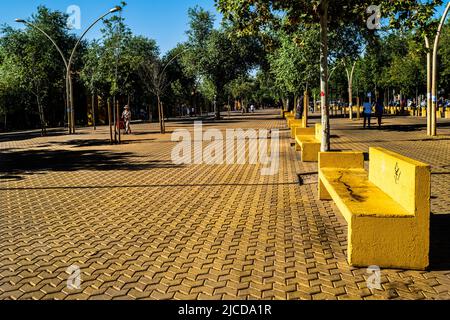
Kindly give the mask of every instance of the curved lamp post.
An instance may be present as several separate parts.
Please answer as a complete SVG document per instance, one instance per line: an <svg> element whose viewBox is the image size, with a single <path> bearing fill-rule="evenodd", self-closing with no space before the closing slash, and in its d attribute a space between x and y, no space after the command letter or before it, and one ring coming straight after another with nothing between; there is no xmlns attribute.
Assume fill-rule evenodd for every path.
<svg viewBox="0 0 450 320"><path fill-rule="evenodd" d="M84 37L93 27L97 23L108 15L119 11L123 8L119 6L116 6L103 15L95 21L86 29L78 40L74 48L73 49L68 62L67 73L67 78L71 80L71 68L73 60L76 50ZM73 90L71 90L70 97L70 113L72 128L72 133L75 133L75 122L73 98Z"/></svg>
<svg viewBox="0 0 450 320"><path fill-rule="evenodd" d="M65 66L66 72L68 68L68 63L66 58L65 57L63 52L51 36L42 29L36 25L33 24L23 19L15 19L15 22L24 24L28 26L37 30L46 36L52 43L55 47L59 53L62 59ZM66 83L66 112L69 112L68 111L70 107L70 93L72 90L72 82L70 78L67 78L67 73L65 77ZM72 129L71 124L71 119L69 115L69 113L67 113L68 117L69 134L70 133Z"/></svg>
<svg viewBox="0 0 450 320"><path fill-rule="evenodd" d="M62 58L66 68L66 86L68 117L69 129L69 133L75 133L75 119L74 114L73 93L73 89L71 73L71 68L75 52L84 37L93 27L97 23L108 15L116 12L122 10L122 7L116 6L103 15L99 18L87 28L78 40L76 44L71 53L69 60L66 59L63 52L52 38L43 30L34 24L30 23L23 19L14 19L18 23L22 23L36 29L45 35L52 43L55 46Z"/></svg>
<svg viewBox="0 0 450 320"><path fill-rule="evenodd" d="M432 74L432 99L431 104L432 102L431 115L431 129L430 136L436 136L437 134L436 116L438 103L437 81L438 75L438 61L437 57L438 53L440 37L444 24L450 9L450 2L448 2L438 28L435 40L433 52L432 65L433 69Z"/></svg>

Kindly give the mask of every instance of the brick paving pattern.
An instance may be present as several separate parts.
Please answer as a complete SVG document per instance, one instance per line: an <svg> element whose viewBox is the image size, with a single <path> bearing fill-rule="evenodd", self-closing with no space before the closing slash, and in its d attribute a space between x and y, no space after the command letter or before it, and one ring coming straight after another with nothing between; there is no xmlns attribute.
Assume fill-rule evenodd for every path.
<svg viewBox="0 0 450 320"><path fill-rule="evenodd" d="M428 138L425 134L424 119L410 118L387 118L383 130L362 130L359 122L340 119L333 119L333 149L368 151L368 146L382 146L432 165L432 246L430 271L382 270L382 290L368 290L366 281L370 275L366 269L350 267L346 261L347 233L346 223L332 202L322 202L317 199L317 164L300 162L300 155L293 150L285 122L274 112L260 112L256 115L236 116L220 124L204 123L205 129L212 128L279 128L281 133L280 171L275 176L260 176L261 165L174 165L171 161L171 153L175 143L170 141L170 135L160 136L155 126L137 124L133 135L125 137L125 144L113 147L106 142L110 131L102 127L93 135L91 129L85 129L75 136L68 136L54 132L45 138L22 135L0 135L0 299L443 299L450 299L450 141L450 120L440 120L439 138ZM73 265L80 266L82 283L79 290L67 289L67 268ZM192 130L192 123L169 124L168 129L185 128ZM304 175L303 184L299 184L298 174Z"/></svg>

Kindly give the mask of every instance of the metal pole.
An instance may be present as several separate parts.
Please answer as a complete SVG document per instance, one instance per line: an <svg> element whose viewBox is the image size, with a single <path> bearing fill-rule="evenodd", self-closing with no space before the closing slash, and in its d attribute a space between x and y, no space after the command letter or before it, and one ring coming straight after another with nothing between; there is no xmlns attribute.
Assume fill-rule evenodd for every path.
<svg viewBox="0 0 450 320"><path fill-rule="evenodd" d="M434 45L433 54L433 61L432 84L432 99L431 122L431 136L436 136L437 134L436 116L438 99L437 85L438 71L438 59L437 59L440 37L441 33L447 16L450 9L450 2L448 2L440 23L436 36Z"/></svg>
<svg viewBox="0 0 450 320"><path fill-rule="evenodd" d="M110 143L113 144L113 137L112 122L111 105L111 99L109 96L107 100L108 110L108 118L110 133Z"/></svg>
<svg viewBox="0 0 450 320"><path fill-rule="evenodd" d="M73 61L74 56L77 49L85 35L93 28L93 26L108 15L115 12L120 11L122 8L118 6L110 10L99 18L86 29L78 40L74 48L73 49L68 62L67 73L67 78L69 78L71 82L71 68ZM72 116L72 132L75 133L75 126L74 119L75 119L74 112L75 114L73 99L73 88L72 86L71 95L71 103L70 107Z"/></svg>

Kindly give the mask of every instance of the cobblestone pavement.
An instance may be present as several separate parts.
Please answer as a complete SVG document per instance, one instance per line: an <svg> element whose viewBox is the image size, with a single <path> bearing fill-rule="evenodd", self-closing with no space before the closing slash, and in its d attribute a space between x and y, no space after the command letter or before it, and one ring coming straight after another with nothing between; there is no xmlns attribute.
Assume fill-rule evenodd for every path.
<svg viewBox="0 0 450 320"><path fill-rule="evenodd" d="M175 143L170 141L170 135L162 136L156 133L156 126L136 125L134 135L125 137L125 144L113 147L107 143L108 130L102 127L93 135L91 129L85 129L75 136L67 136L56 131L46 138L29 135L0 136L0 299L382 299L450 299L450 179L450 121L441 119L439 137L431 139L425 136L422 118L387 118L384 130L360 130L361 123L342 119L333 120L333 147L342 150L349 149L367 151L369 146L382 146L432 164L432 265L429 272L382 270L382 290L368 290L366 281L370 275L367 270L350 267L346 260L346 223L332 202L317 201L317 164L302 164L292 146L284 123L274 111L254 115L236 116L219 124L205 123L204 128L279 128L281 133L280 171L275 176L261 176L261 165L174 165L171 161L171 153ZM81 289L73 290L67 289L68 267L74 265L81 269ZM169 130L182 127L192 129L192 123L169 124ZM301 186L297 174L305 175Z"/></svg>

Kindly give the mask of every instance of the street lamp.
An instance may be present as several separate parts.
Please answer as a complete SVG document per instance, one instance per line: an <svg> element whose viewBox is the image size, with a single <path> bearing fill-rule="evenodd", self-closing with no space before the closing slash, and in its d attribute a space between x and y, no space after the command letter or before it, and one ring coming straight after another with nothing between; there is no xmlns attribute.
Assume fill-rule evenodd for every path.
<svg viewBox="0 0 450 320"><path fill-rule="evenodd" d="M67 70L67 78L71 79L71 68L73 60L76 50L84 37L94 26L96 24L108 15L119 11L123 9L121 8L123 7L117 6L113 8L96 20L86 29L78 40L74 48L73 49L69 59ZM72 127L72 133L75 133L75 122L73 98L73 90L71 90L70 97L70 112Z"/></svg>
<svg viewBox="0 0 450 320"><path fill-rule="evenodd" d="M437 122L436 117L437 119L438 95L438 54L439 44L441 33L445 23L448 14L450 10L450 1L445 9L438 28L433 49L432 64L432 71L431 78L432 82L431 89L431 129L429 133L432 137L437 135Z"/></svg>
<svg viewBox="0 0 450 320"><path fill-rule="evenodd" d="M36 29L42 33L51 41L58 51L62 58L66 68L66 83L67 105L68 113L69 133L75 133L75 119L74 115L73 92L73 88L71 74L71 68L75 52L84 37L93 27L97 23L108 15L122 10L122 7L116 6L104 14L88 27L81 36L74 47L68 62L62 51L53 39L43 30L37 26L23 19L14 19L18 23L22 23Z"/></svg>
<svg viewBox="0 0 450 320"><path fill-rule="evenodd" d="M46 36L52 43L55 47L59 53L62 59L65 66L66 72L68 68L68 66L67 59L66 59L64 54L60 48L54 40L42 29L36 25L33 24L23 19L15 19L15 22L24 24L33 28L37 30ZM65 75L66 85L66 113L70 107L70 93L72 90L72 82L70 78L67 78L67 74ZM71 120L69 116L68 115L68 119L69 133L71 133Z"/></svg>

